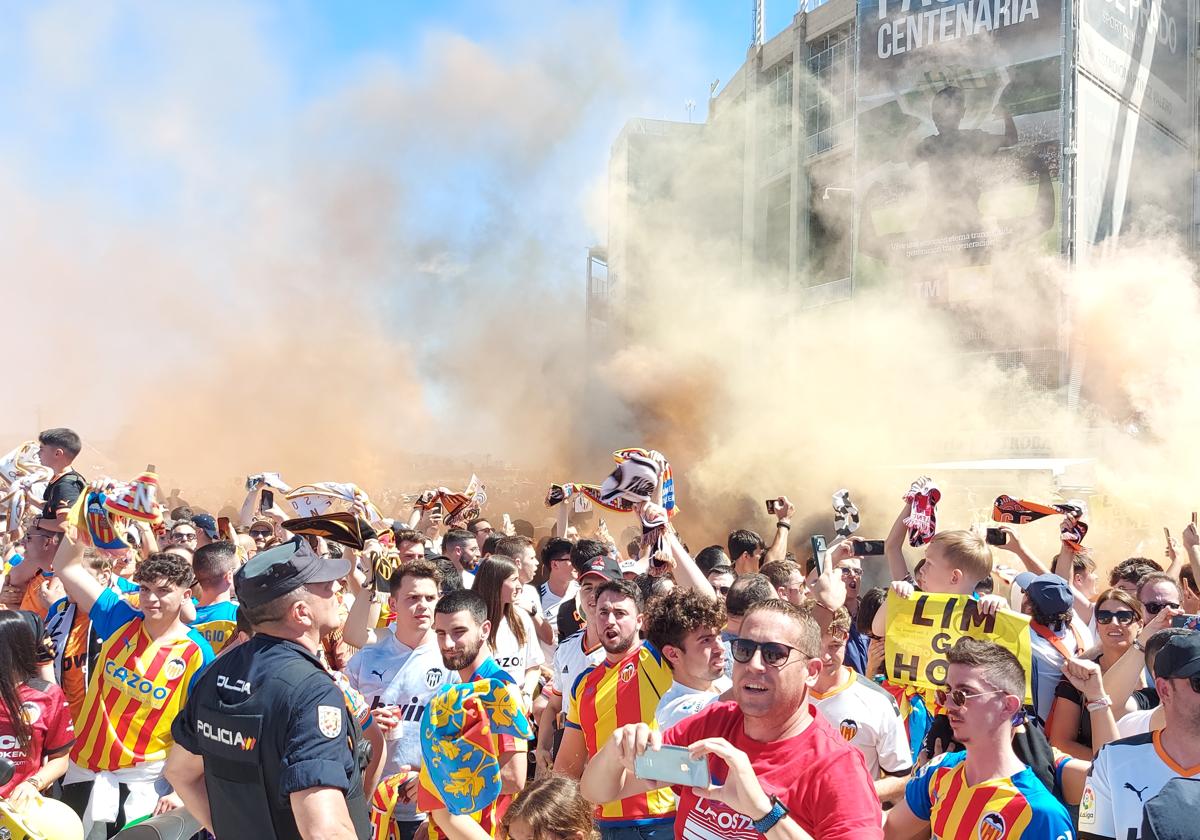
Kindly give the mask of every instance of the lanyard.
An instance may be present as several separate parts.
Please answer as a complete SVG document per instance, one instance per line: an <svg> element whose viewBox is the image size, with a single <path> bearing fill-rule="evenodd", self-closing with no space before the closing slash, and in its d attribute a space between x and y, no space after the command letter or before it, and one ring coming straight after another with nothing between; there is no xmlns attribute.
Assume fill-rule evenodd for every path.
<svg viewBox="0 0 1200 840"><path fill-rule="evenodd" d="M1049 643L1068 661L1079 653L1074 654L1067 650L1061 639L1047 627L1031 620L1030 626L1037 634ZM1084 649L1083 641L1078 631L1072 624L1068 623L1069 628L1074 636L1077 652L1082 653Z"/></svg>

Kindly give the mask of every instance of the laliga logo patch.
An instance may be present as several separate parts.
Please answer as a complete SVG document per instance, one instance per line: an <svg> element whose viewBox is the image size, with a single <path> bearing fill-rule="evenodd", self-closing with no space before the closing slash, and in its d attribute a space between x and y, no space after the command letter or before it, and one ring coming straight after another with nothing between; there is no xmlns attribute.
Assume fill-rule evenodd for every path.
<svg viewBox="0 0 1200 840"><path fill-rule="evenodd" d="M342 726L342 711L339 707L322 705L317 707L318 719L318 728L322 735L328 738L334 738L341 734Z"/></svg>
<svg viewBox="0 0 1200 840"><path fill-rule="evenodd" d="M164 668L164 675L169 680L175 680L182 676L186 670L186 662L180 658L176 658L167 662Z"/></svg>
<svg viewBox="0 0 1200 840"><path fill-rule="evenodd" d="M31 702L26 702L21 704L21 711L26 723L31 725L37 722L40 717L40 710L37 705Z"/></svg>
<svg viewBox="0 0 1200 840"><path fill-rule="evenodd" d="M1006 829L1006 825L1000 814L996 812L989 812L982 819L979 825L978 835L980 840L1000 840L1004 837Z"/></svg>
<svg viewBox="0 0 1200 840"><path fill-rule="evenodd" d="M844 740L851 741L855 736L859 728L857 722L851 719L843 719L839 724L839 730Z"/></svg>
<svg viewBox="0 0 1200 840"><path fill-rule="evenodd" d="M619 678L622 683L628 683L634 678L636 671L635 663L629 662L620 670Z"/></svg>

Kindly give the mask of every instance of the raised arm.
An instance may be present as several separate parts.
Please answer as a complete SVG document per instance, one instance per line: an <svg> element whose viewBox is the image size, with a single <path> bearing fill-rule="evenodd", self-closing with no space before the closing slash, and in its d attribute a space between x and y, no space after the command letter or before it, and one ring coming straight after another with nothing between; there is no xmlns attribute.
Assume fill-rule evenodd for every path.
<svg viewBox="0 0 1200 840"><path fill-rule="evenodd" d="M84 614L90 613L91 609L104 591L104 588L82 563L84 547L80 542L71 539L69 535L64 535L54 558L53 565L54 571L63 583L64 589L70 598Z"/></svg>
<svg viewBox="0 0 1200 840"><path fill-rule="evenodd" d="M906 502L893 524L891 529L885 541L885 552L892 581L902 581L908 576L909 571L903 555L903 546L907 533L907 527L903 521L911 515L912 507L911 502Z"/></svg>
<svg viewBox="0 0 1200 840"><path fill-rule="evenodd" d="M669 525L665 528L667 547L675 563L673 572L676 585L682 588L689 588L694 590L699 594L708 598L715 598L716 596L711 584L696 564Z"/></svg>
<svg viewBox="0 0 1200 840"><path fill-rule="evenodd" d="M795 507L786 496L781 496L775 514L777 519L775 536L771 544L765 551L762 564L786 559L788 537L790 533L791 518L795 512Z"/></svg>

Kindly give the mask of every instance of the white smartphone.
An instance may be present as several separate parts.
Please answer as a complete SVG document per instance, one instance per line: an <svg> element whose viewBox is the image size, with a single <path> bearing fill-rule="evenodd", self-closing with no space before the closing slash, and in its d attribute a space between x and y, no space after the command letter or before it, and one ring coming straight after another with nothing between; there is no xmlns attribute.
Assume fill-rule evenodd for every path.
<svg viewBox="0 0 1200 840"><path fill-rule="evenodd" d="M657 750L649 748L636 759L635 770L637 778L693 787L707 788L709 782L707 760L703 758L693 759L686 747L672 746L663 746Z"/></svg>

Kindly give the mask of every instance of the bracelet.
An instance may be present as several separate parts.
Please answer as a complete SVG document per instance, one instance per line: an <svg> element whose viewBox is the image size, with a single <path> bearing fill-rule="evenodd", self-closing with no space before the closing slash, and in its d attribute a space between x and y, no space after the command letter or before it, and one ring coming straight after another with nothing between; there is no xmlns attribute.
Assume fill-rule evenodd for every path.
<svg viewBox="0 0 1200 840"><path fill-rule="evenodd" d="M1111 698L1107 694L1097 699L1086 703L1086 708L1089 712L1098 711L1111 706Z"/></svg>
<svg viewBox="0 0 1200 840"><path fill-rule="evenodd" d="M40 779L35 774L27 778L25 781L32 786L38 791L40 792L44 789Z"/></svg>
<svg viewBox="0 0 1200 840"><path fill-rule="evenodd" d="M777 528L784 528L790 530L791 526L790 523L779 520L776 525Z"/></svg>
<svg viewBox="0 0 1200 840"><path fill-rule="evenodd" d="M1139 639L1135 638L1132 643L1132 646L1143 653L1145 653L1145 648Z"/></svg>

